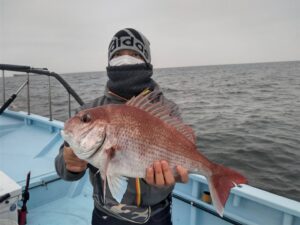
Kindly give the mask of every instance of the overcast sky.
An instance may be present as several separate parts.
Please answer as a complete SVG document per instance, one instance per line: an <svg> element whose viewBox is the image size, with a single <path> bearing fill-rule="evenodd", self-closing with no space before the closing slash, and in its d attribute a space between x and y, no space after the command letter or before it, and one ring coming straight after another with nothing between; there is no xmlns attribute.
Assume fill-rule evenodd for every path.
<svg viewBox="0 0 300 225"><path fill-rule="evenodd" d="M222 64L245 63L258 62L300 60L300 0L294 0L147 0L90 0L86 1L80 0L0 0L0 63L22 64L38 67L48 67L51 71L62 72L103 71L107 64L107 53L108 45L113 35L120 29L127 27L132 27L142 32L151 41L152 62L155 68Z"/></svg>

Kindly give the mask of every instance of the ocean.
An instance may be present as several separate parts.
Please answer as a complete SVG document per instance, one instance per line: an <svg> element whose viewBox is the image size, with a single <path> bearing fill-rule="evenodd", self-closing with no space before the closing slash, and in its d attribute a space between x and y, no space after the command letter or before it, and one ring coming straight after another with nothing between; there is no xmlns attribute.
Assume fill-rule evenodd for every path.
<svg viewBox="0 0 300 225"><path fill-rule="evenodd" d="M195 130L197 138L197 145L202 153L215 162L234 168L244 174L248 179L251 186L257 187L295 200L300 201L300 61L283 62L190 67L155 69L153 78L161 87L166 96L178 104L181 110L183 120ZM81 73L64 74L62 76L80 96L86 102L102 95L107 81L106 72L87 72ZM48 78L44 76L31 76L30 103L32 113L49 116L48 91ZM68 118L68 97L62 86L55 80L51 78L52 107L54 119L64 121ZM25 76L6 77L6 98L16 91L19 86L26 80ZM27 110L26 93L26 88L19 95L10 108L14 110ZM72 106L73 110L79 106L73 99ZM3 88L1 78L0 85L0 96ZM4 103L1 96L0 104Z"/></svg>

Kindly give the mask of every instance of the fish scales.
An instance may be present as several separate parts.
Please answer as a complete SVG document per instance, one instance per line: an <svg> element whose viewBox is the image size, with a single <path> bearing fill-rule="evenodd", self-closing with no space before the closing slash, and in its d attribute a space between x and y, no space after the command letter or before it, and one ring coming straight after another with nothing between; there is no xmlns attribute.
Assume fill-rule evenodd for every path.
<svg viewBox="0 0 300 225"><path fill-rule="evenodd" d="M125 155L131 155L131 160L137 159L138 162L143 164L145 169L153 163L154 161L164 159L168 161L171 166L179 165L178 163L183 166L192 171L199 166L199 160L194 160L200 157L196 149L195 144L192 143L175 129L157 118L152 116L146 112L134 107L124 105L121 111L119 106L109 106L108 105L107 110L110 116L111 122L115 128L113 132L117 134L123 133L123 135L118 135L118 141L117 145L120 146ZM202 164L207 163L207 168L208 166L207 160L203 156ZM136 158L132 155L137 155ZM115 107L119 109L114 110Z"/></svg>
<svg viewBox="0 0 300 225"><path fill-rule="evenodd" d="M194 143L189 140L174 128L165 123L161 120L137 108L124 105L120 111L118 110L108 109L110 115L115 124L122 129L128 129L127 138L132 140L136 139L140 139L146 145L142 147L154 145L169 152L171 151L179 155L183 155L188 158L192 160L199 156ZM119 107L117 106L109 106L110 108ZM147 148L142 150L147 151ZM123 114L120 116L118 115ZM120 125L123 124L124 126Z"/></svg>

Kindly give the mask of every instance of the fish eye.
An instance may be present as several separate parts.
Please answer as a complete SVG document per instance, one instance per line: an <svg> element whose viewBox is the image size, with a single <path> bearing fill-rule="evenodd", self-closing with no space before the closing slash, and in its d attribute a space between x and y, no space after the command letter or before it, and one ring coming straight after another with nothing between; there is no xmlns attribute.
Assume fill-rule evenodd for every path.
<svg viewBox="0 0 300 225"><path fill-rule="evenodd" d="M91 117L90 114L86 113L87 114L82 115L80 119L83 123L87 123L91 121Z"/></svg>

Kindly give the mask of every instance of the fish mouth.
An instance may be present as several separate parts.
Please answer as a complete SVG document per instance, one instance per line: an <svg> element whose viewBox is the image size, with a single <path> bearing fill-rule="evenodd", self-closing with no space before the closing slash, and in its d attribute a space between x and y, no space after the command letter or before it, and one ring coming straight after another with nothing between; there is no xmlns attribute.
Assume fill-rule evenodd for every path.
<svg viewBox="0 0 300 225"><path fill-rule="evenodd" d="M60 133L61 135L64 140L64 141L68 142L67 138L68 140L70 135L66 134L68 133L63 130L61 130Z"/></svg>
<svg viewBox="0 0 300 225"><path fill-rule="evenodd" d="M65 134L64 130L61 130L60 133L63 138L64 138Z"/></svg>

